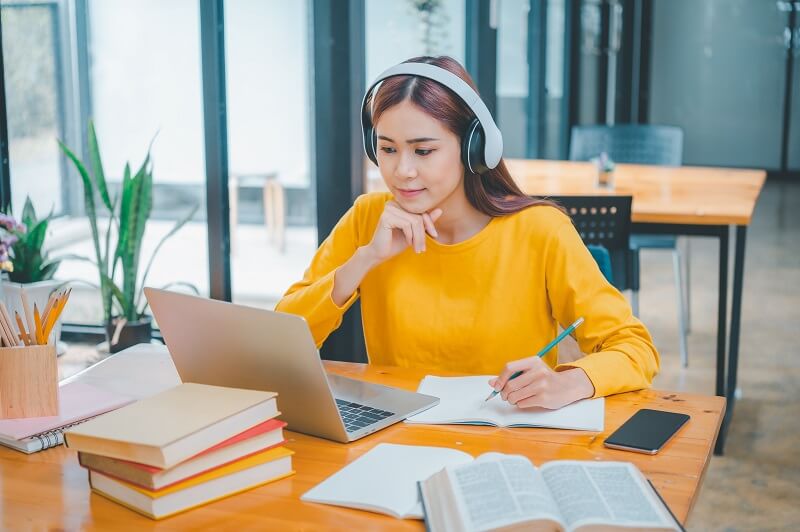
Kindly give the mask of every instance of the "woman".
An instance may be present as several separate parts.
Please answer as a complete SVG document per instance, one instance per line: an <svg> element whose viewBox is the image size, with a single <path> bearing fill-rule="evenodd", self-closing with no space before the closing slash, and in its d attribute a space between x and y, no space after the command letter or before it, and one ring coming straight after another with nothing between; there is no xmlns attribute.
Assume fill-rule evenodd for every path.
<svg viewBox="0 0 800 532"><path fill-rule="evenodd" d="M474 84L461 65L449 57L419 57L393 69L427 69L428 75L389 75L376 90L367 92L363 114L366 153L375 161L390 192L361 195L321 245L303 279L290 288L275 309L304 316L319 347L341 321L343 313L360 296L363 326L370 363L500 375L489 383L506 400L520 407L558 408L576 400L649 387L660 361L647 330L633 315L625 298L605 280L568 217L550 202L525 196L513 181L500 157L503 143L486 108L473 93ZM590 354L570 364L558 365L557 348L540 359L532 355L578 317L586 319L575 335L582 352ZM518 378L508 379L515 371L524 371ZM413 66L420 62L440 68Z"/></svg>

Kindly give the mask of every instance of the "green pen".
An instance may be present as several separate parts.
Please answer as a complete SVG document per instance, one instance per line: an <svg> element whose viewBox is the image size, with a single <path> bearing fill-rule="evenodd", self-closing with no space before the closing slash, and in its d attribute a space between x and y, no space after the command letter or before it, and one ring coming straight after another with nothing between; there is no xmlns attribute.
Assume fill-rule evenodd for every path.
<svg viewBox="0 0 800 532"><path fill-rule="evenodd" d="M553 340L538 352L536 356L541 357L545 355L550 350L571 333L584 322L584 318L580 317ZM513 380L522 374L524 371L517 371L510 376L509 380ZM485 400L485 402L491 399L500 392L494 389L489 396Z"/></svg>

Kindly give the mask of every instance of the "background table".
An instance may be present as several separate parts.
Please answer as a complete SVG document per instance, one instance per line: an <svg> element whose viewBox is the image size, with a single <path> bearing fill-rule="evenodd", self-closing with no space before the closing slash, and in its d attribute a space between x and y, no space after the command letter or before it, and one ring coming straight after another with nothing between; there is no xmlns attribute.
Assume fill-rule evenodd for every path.
<svg viewBox="0 0 800 532"><path fill-rule="evenodd" d="M532 195L595 195L606 194L629 195L633 197L632 210L633 232L640 233L717 237L720 243L719 266L716 395L727 397L727 409L715 451L722 455L726 435L733 414L737 379L741 308L746 236L755 205L766 178L766 171L758 170L684 166L676 167L618 164L614 173L615 187L612 191L595 187L596 169L592 163L565 161L531 160L508 160L507 165L511 174L525 193ZM730 319L730 336L726 350L729 239L734 238L734 261Z"/></svg>
<svg viewBox="0 0 800 532"><path fill-rule="evenodd" d="M490 451L523 454L538 465L554 459L620 460L633 462L652 481L677 517L684 523L698 495L725 408L724 398L647 390L608 397L604 433L543 429L509 429L473 426L425 426L400 423L347 445L287 431L287 446L296 453L293 458L296 475L162 521L152 521L89 491L86 471L78 466L76 453L62 446L29 456L0 446L0 530L57 529L62 530L176 530L216 528L277 530L366 529L423 530L422 521L400 520L379 514L302 502L299 498L306 491L381 442L452 447L475 455ZM145 397L180 382L166 349L141 345L124 351L71 378L112 391ZM601 441L641 407L688 413L691 420L657 456L605 449ZM329 372L412 390L416 388L426 371L356 364L325 362Z"/></svg>

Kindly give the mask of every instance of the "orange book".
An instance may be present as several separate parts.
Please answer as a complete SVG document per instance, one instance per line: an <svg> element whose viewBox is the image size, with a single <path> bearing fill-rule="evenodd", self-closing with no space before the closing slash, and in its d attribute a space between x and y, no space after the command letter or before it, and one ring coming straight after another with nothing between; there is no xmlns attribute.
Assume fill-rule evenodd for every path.
<svg viewBox="0 0 800 532"><path fill-rule="evenodd" d="M87 469L151 490L159 490L248 456L273 448L284 443L283 430L287 423L276 419L272 419L251 428L202 452L194 457L168 469L159 468L143 464L82 452L78 454L80 464Z"/></svg>
<svg viewBox="0 0 800 532"><path fill-rule="evenodd" d="M126 507L153 519L162 519L261 485L292 475L291 458L293 452L281 446L239 460L198 476L159 490L150 490L89 470L89 482L93 491Z"/></svg>

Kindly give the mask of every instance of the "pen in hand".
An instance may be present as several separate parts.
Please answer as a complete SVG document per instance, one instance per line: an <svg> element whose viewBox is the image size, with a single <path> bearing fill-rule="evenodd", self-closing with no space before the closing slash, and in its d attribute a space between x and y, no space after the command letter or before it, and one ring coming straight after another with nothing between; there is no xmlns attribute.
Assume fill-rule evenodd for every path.
<svg viewBox="0 0 800 532"><path fill-rule="evenodd" d="M539 351L536 356L541 358L567 336L573 332L577 327L583 323L584 318L580 316L576 321L563 331L558 336ZM493 390L485 400L484 402L488 401L500 393L498 390ZM512 380L522 375L523 371L517 371L511 375L508 380Z"/></svg>

